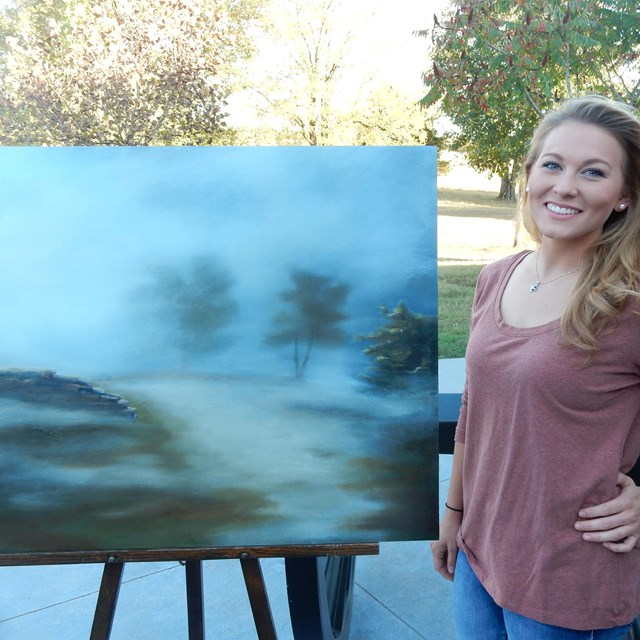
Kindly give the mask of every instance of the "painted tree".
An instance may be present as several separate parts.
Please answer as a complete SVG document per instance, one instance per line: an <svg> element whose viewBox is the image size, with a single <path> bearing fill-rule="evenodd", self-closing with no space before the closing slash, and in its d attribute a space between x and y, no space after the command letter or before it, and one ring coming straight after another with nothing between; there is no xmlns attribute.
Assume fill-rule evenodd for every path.
<svg viewBox="0 0 640 640"><path fill-rule="evenodd" d="M387 321L385 325L376 331L359 339L372 342L363 352L373 360L369 373L362 378L376 387L386 390L397 390L410 388L415 381L437 371L437 318L415 313L409 310L404 302L400 302L392 311L382 305L381 312Z"/></svg>
<svg viewBox="0 0 640 640"><path fill-rule="evenodd" d="M246 32L257 12L258 0L21 0L15 0L0 12L0 144L93 145L205 144L215 142L222 134L225 117L225 101L229 91L235 61L251 54L252 46Z"/></svg>
<svg viewBox="0 0 640 640"><path fill-rule="evenodd" d="M279 295L285 307L274 317L272 330L266 339L267 344L278 346L293 345L294 372L297 379L303 379L313 348L317 345L326 346L338 345L345 341L346 335L340 325L348 317L343 308L351 288L347 284L335 282L329 277L301 270L291 272L292 288L281 291Z"/></svg>
<svg viewBox="0 0 640 640"><path fill-rule="evenodd" d="M431 40L431 68L423 75L427 93L422 101L424 105L438 104L459 130L455 143L466 155L471 167L501 176L502 182L501 197L509 198L514 196L513 178L533 129L544 112L560 100L579 93L597 92L637 105L640 101L640 16L636 0L460 0L455 0L441 16L434 16L433 29L419 33Z"/></svg>
<svg viewBox="0 0 640 640"><path fill-rule="evenodd" d="M232 279L228 272L219 266L215 260L208 256L196 256L184 265L161 265L152 270L148 284L137 292L136 299L142 304L153 323L161 328L160 334L164 344L177 348L181 355L182 368L186 368L191 358L214 351L222 345L220 331L232 322L237 310L237 306L231 295Z"/></svg>

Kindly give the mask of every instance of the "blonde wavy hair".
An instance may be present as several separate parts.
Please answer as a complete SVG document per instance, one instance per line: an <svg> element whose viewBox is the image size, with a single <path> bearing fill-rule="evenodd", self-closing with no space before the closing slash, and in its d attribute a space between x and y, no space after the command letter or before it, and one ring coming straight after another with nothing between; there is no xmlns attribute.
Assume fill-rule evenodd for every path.
<svg viewBox="0 0 640 640"><path fill-rule="evenodd" d="M640 297L640 121L635 110L622 103L599 96L590 95L568 100L557 109L547 113L534 132L523 166L520 186L524 187L549 133L561 124L571 121L597 126L605 130L617 140L624 151L624 196L630 200L629 206L622 212L614 210L604 225L603 233L591 248L573 291L568 306L561 319L561 331L566 344L586 352L586 363L590 362L598 350L598 336L602 330L614 323L625 307L630 297ZM517 220L518 229L523 227L538 245L542 238L529 209L525 190L521 187Z"/></svg>

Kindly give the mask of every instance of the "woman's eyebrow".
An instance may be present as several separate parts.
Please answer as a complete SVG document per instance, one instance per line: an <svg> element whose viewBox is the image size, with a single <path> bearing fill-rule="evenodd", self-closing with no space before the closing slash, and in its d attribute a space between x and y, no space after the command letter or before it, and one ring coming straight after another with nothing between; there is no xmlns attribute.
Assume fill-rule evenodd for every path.
<svg viewBox="0 0 640 640"><path fill-rule="evenodd" d="M612 165L606 160L602 158L596 158L589 158L582 162L582 165L592 164L596 163L600 163L605 165L610 168ZM541 159L546 157L561 160L564 158L561 155L553 152L547 152L541 155Z"/></svg>

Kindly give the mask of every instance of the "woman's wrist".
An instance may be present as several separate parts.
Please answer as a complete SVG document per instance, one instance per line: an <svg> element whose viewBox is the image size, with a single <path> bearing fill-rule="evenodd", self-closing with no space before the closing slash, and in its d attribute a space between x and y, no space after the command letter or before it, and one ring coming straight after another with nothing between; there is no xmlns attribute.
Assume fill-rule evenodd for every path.
<svg viewBox="0 0 640 640"><path fill-rule="evenodd" d="M462 508L458 508L451 506L446 502L445 503L445 507L451 511L462 514L463 513L463 509Z"/></svg>

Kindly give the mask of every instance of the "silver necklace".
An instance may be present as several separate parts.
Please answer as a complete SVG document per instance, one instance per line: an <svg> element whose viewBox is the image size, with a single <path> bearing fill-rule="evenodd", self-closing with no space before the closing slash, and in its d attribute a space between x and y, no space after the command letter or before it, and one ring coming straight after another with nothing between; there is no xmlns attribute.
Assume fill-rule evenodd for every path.
<svg viewBox="0 0 640 640"><path fill-rule="evenodd" d="M539 253L536 251L535 270L536 278L536 282L530 285L529 289L531 293L536 293L540 285L547 284L571 274L576 272L576 271L580 270L581 266L569 271L547 281L540 281L538 273L538 257Z"/></svg>

